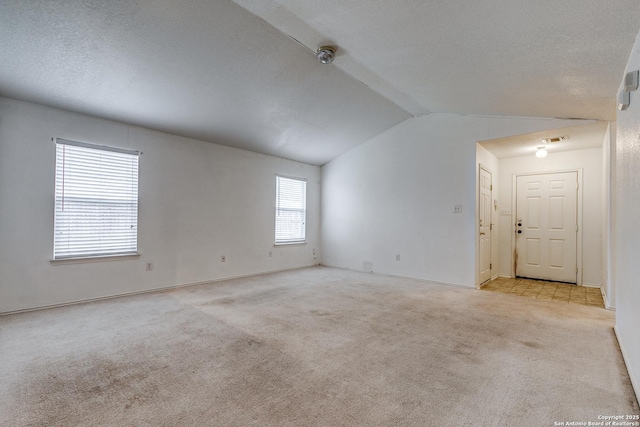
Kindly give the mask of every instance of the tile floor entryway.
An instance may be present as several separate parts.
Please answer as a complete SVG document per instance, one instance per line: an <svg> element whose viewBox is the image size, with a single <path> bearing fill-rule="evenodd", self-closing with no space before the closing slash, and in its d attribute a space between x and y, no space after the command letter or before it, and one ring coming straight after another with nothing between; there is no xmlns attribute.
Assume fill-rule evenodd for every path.
<svg viewBox="0 0 640 427"><path fill-rule="evenodd" d="M565 302L603 308L605 308L603 298L600 289L554 282L521 278L500 278L500 277L489 282L481 287L482 290L518 295L543 300Z"/></svg>

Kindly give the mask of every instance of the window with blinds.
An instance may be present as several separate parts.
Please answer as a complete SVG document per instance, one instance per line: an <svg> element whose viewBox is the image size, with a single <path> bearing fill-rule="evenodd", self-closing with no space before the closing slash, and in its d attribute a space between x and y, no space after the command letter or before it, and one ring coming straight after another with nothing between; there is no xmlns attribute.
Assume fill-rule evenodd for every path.
<svg viewBox="0 0 640 427"><path fill-rule="evenodd" d="M275 223L275 244L301 243L305 242L306 210L306 180L302 179L290 178L276 175L276 200Z"/></svg>
<svg viewBox="0 0 640 427"><path fill-rule="evenodd" d="M106 147L60 139L56 139L55 210L54 233L54 259L82 258L108 256L131 255L137 253L138 177L139 152L135 151Z"/></svg>

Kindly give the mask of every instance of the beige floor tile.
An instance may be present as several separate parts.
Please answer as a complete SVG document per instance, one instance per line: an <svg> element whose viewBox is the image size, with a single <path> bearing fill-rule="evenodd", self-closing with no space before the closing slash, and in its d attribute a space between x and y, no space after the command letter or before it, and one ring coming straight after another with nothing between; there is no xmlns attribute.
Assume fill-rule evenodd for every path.
<svg viewBox="0 0 640 427"><path fill-rule="evenodd" d="M601 293L599 288L592 288L556 282L547 282L538 280L526 279L519 279L499 278L490 282L481 288L483 290L500 293L527 297L545 301L553 301L559 303L568 303L593 307L605 308Z"/></svg>
<svg viewBox="0 0 640 427"><path fill-rule="evenodd" d="M569 293L565 293L556 291L554 294L554 298L570 298L570 294Z"/></svg>

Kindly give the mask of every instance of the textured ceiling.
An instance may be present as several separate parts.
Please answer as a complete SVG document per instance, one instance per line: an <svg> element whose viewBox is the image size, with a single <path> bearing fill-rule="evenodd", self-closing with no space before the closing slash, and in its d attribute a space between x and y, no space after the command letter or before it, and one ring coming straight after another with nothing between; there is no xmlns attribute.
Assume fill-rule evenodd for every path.
<svg viewBox="0 0 640 427"><path fill-rule="evenodd" d="M71 0L61 2L28 0L0 1L0 95L89 114L177 134L320 165L407 118L410 114L334 66L319 64L310 51L236 4L226 0L176 1L139 0L135 1Z"/></svg>
<svg viewBox="0 0 640 427"><path fill-rule="evenodd" d="M582 149L602 147L607 129L607 122L601 121L596 121L591 123L575 126L568 127L490 140L480 142L480 144L498 158L507 158L525 156L533 156L538 147L544 146L549 153L578 150ZM561 137L562 136L570 137L565 141L543 144L542 141L551 138Z"/></svg>
<svg viewBox="0 0 640 427"><path fill-rule="evenodd" d="M341 0L234 0L135 0L124 2L96 0L8 0L0 2L0 96L15 98L314 164L322 164L407 118L432 112L486 115L535 116L610 120L615 118L615 95L640 23L640 1L560 0L423 1ZM325 41L339 45L338 57L332 66L317 64L312 51Z"/></svg>
<svg viewBox="0 0 640 427"><path fill-rule="evenodd" d="M451 0L443 1L407 0L400 2L381 0L354 1L334 0L272 0L257 2L253 0L234 0L310 48L315 48L319 40L335 42L342 50L335 64L415 115L432 112L489 115L528 116L614 120L616 91L640 26L640 0L563 0L559 1L539 0Z"/></svg>

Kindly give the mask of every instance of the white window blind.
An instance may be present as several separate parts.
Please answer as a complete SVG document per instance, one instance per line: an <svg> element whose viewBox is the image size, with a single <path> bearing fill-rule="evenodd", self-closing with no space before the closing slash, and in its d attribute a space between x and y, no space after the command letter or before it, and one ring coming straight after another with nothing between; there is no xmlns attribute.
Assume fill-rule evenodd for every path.
<svg viewBox="0 0 640 427"><path fill-rule="evenodd" d="M305 241L306 206L306 180L276 176L276 199L275 244L298 243Z"/></svg>
<svg viewBox="0 0 640 427"><path fill-rule="evenodd" d="M54 228L54 259L76 258L135 254L137 250L138 182L138 165L139 153L135 151L99 146L60 139L56 139L55 215Z"/></svg>

